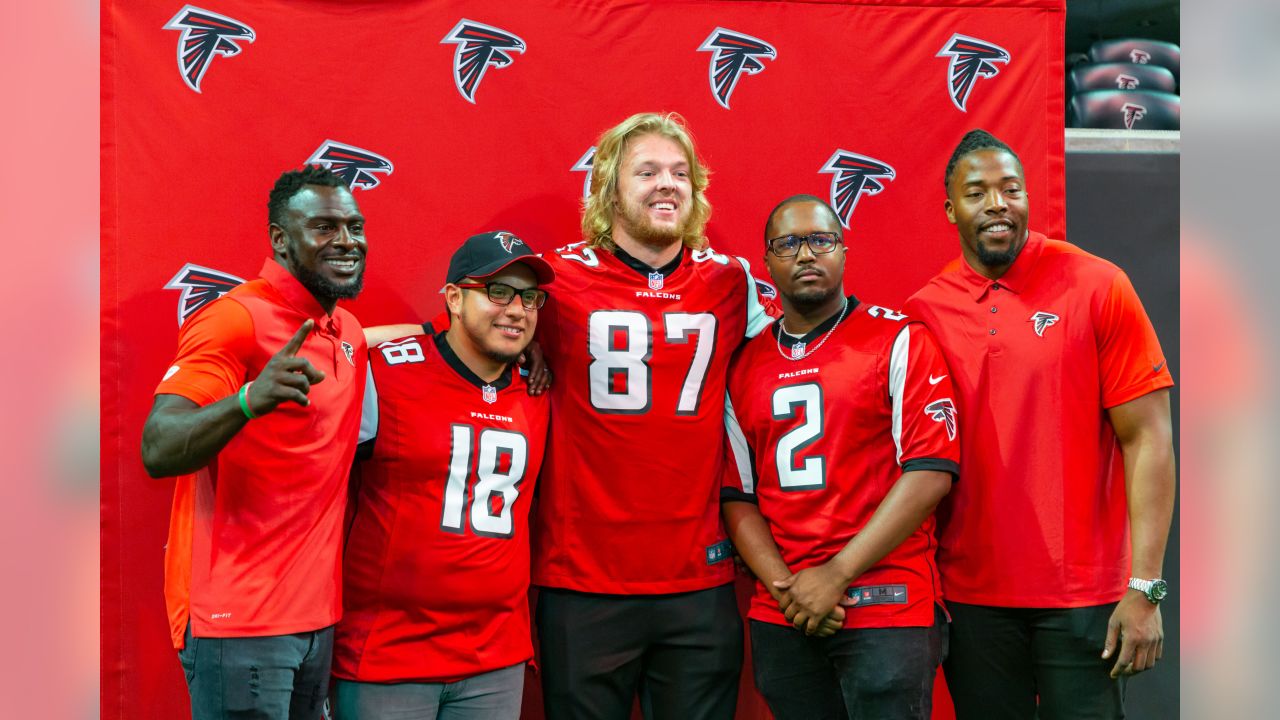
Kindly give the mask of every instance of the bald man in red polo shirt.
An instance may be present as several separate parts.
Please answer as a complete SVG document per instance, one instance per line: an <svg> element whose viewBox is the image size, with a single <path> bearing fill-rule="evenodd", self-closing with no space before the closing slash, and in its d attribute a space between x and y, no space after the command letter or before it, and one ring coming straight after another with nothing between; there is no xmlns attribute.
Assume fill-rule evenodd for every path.
<svg viewBox="0 0 1280 720"><path fill-rule="evenodd" d="M342 613L340 548L348 475L356 445L367 364L366 346L359 322L335 303L360 292L367 250L363 216L344 182L330 171L315 166L281 175L268 202L272 254L260 275L198 311L181 328L177 356L161 382L143 433L142 456L152 477L178 476L166 554L165 592L172 637L188 681L194 720L229 718L316 720L327 694L335 624Z"/></svg>
<svg viewBox="0 0 1280 720"><path fill-rule="evenodd" d="M1127 276L1111 263L1027 229L1028 203L1021 162L1008 146L984 131L974 130L962 139L947 166L945 211L960 234L962 254L908 301L905 312L924 321L935 334L952 373L961 430L960 481L939 508L938 563L953 623L946 676L959 718L1122 718L1124 678L1151 667L1161 657L1162 625L1158 604L1168 590L1160 575L1176 495L1168 387L1173 383L1153 328Z"/></svg>

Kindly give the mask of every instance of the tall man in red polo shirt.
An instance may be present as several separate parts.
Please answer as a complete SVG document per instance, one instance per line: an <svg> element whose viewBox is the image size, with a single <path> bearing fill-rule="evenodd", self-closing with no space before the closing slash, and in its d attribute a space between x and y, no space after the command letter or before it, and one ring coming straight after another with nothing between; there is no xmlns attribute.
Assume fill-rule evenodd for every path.
<svg viewBox="0 0 1280 720"><path fill-rule="evenodd" d="M178 476L166 555L165 591L172 637L189 682L193 719L244 718L315 720L327 695L334 625L341 615L340 549L347 476L355 450L367 361L362 329L352 314L336 306L338 299L354 297L361 289L366 251L363 216L343 181L327 170L314 167L284 173L272 188L268 205L272 257L265 262L259 278L239 286L186 320L180 332L178 355L161 382L143 433L142 456L152 477Z"/></svg>
<svg viewBox="0 0 1280 720"><path fill-rule="evenodd" d="M962 254L908 301L907 313L924 320L935 333L949 365L962 423L960 481L939 508L939 565L953 623L946 677L959 718L1099 718L1123 716L1123 678L1151 667L1161 656L1162 627L1158 604L1168 590L1160 576L1175 495L1169 396L1172 380L1153 329L1127 276L1115 265L1027 228L1028 200L1020 161L1008 145L977 129L964 136L947 165L945 211L960 234Z"/></svg>
<svg viewBox="0 0 1280 720"><path fill-rule="evenodd" d="M736 466L721 493L722 507L730 537L758 579L749 617L755 680L776 719L860 718L929 720L935 674L945 651L946 623L935 557L933 509L950 488L958 466L957 422L949 373L928 329L903 314L844 295L845 250L836 213L817 197L802 195L786 199L772 212L766 226L766 263L786 313L772 328L744 345L731 364L725 419Z"/></svg>

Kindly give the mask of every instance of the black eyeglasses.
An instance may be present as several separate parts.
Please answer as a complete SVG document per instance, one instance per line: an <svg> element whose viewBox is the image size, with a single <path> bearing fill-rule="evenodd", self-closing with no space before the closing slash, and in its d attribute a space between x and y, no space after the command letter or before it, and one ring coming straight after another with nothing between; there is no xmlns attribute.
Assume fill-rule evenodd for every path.
<svg viewBox="0 0 1280 720"><path fill-rule="evenodd" d="M493 282L489 283L456 283L457 287L464 289L485 289L489 300L495 304L502 306L509 305L518 294L525 309L538 309L544 305L547 297L547 291L537 288L519 289L503 283Z"/></svg>
<svg viewBox="0 0 1280 720"><path fill-rule="evenodd" d="M788 235L768 240L768 250L778 257L789 257L797 255L802 243L807 245L813 254L824 254L832 252L842 240L837 233L829 232L817 232L807 235Z"/></svg>

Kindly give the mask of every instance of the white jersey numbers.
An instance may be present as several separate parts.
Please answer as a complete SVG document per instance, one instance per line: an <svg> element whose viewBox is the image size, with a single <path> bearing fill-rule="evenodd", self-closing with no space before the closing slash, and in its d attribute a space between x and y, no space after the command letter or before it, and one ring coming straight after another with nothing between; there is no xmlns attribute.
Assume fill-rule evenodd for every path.
<svg viewBox="0 0 1280 720"><path fill-rule="evenodd" d="M377 346L382 353L387 364L392 365L423 362L425 358L420 344L415 338L398 342L386 342Z"/></svg>
<svg viewBox="0 0 1280 720"><path fill-rule="evenodd" d="M612 414L640 414L651 410L653 378L650 363L653 353L653 333L648 316L640 312L609 310L590 313L588 324L588 348L591 359L588 369L591 405L599 412ZM677 415L693 415L697 413L707 372L715 355L717 320L712 313L666 313L663 317L664 328L663 337L668 344L687 344L696 336L693 356L681 387L675 411Z"/></svg>
<svg viewBox="0 0 1280 720"><path fill-rule="evenodd" d="M867 313L873 317L881 317L887 320L898 321L904 320L907 316L904 314L881 306L873 305L867 308Z"/></svg>
<svg viewBox="0 0 1280 720"><path fill-rule="evenodd" d="M804 458L799 457L802 451L823 435L823 408L821 387L816 382L779 387L772 395L772 415L775 420L793 420L800 409L803 413L803 423L778 438L776 450L776 466L780 487L785 491L817 489L825 487L825 459L822 455Z"/></svg>
<svg viewBox="0 0 1280 720"><path fill-rule="evenodd" d="M490 428L480 430L474 483L470 483L472 463L474 430L471 426L454 424L451 428L451 446L449 475L444 493L441 526L443 530L461 534L468 504L467 484L473 485L470 495L470 528L477 535L491 537L511 537L513 533L513 508L518 496L518 486L523 481L528 459L528 440L519 433Z"/></svg>

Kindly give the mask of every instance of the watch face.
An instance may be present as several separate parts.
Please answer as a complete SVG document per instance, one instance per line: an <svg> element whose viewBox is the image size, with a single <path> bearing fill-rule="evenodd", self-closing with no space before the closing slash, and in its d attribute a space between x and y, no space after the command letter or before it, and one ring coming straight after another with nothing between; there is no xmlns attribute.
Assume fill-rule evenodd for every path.
<svg viewBox="0 0 1280 720"><path fill-rule="evenodd" d="M1168 593L1168 587L1166 581L1160 579L1153 582L1149 592L1150 597L1153 601L1158 602L1164 599Z"/></svg>

